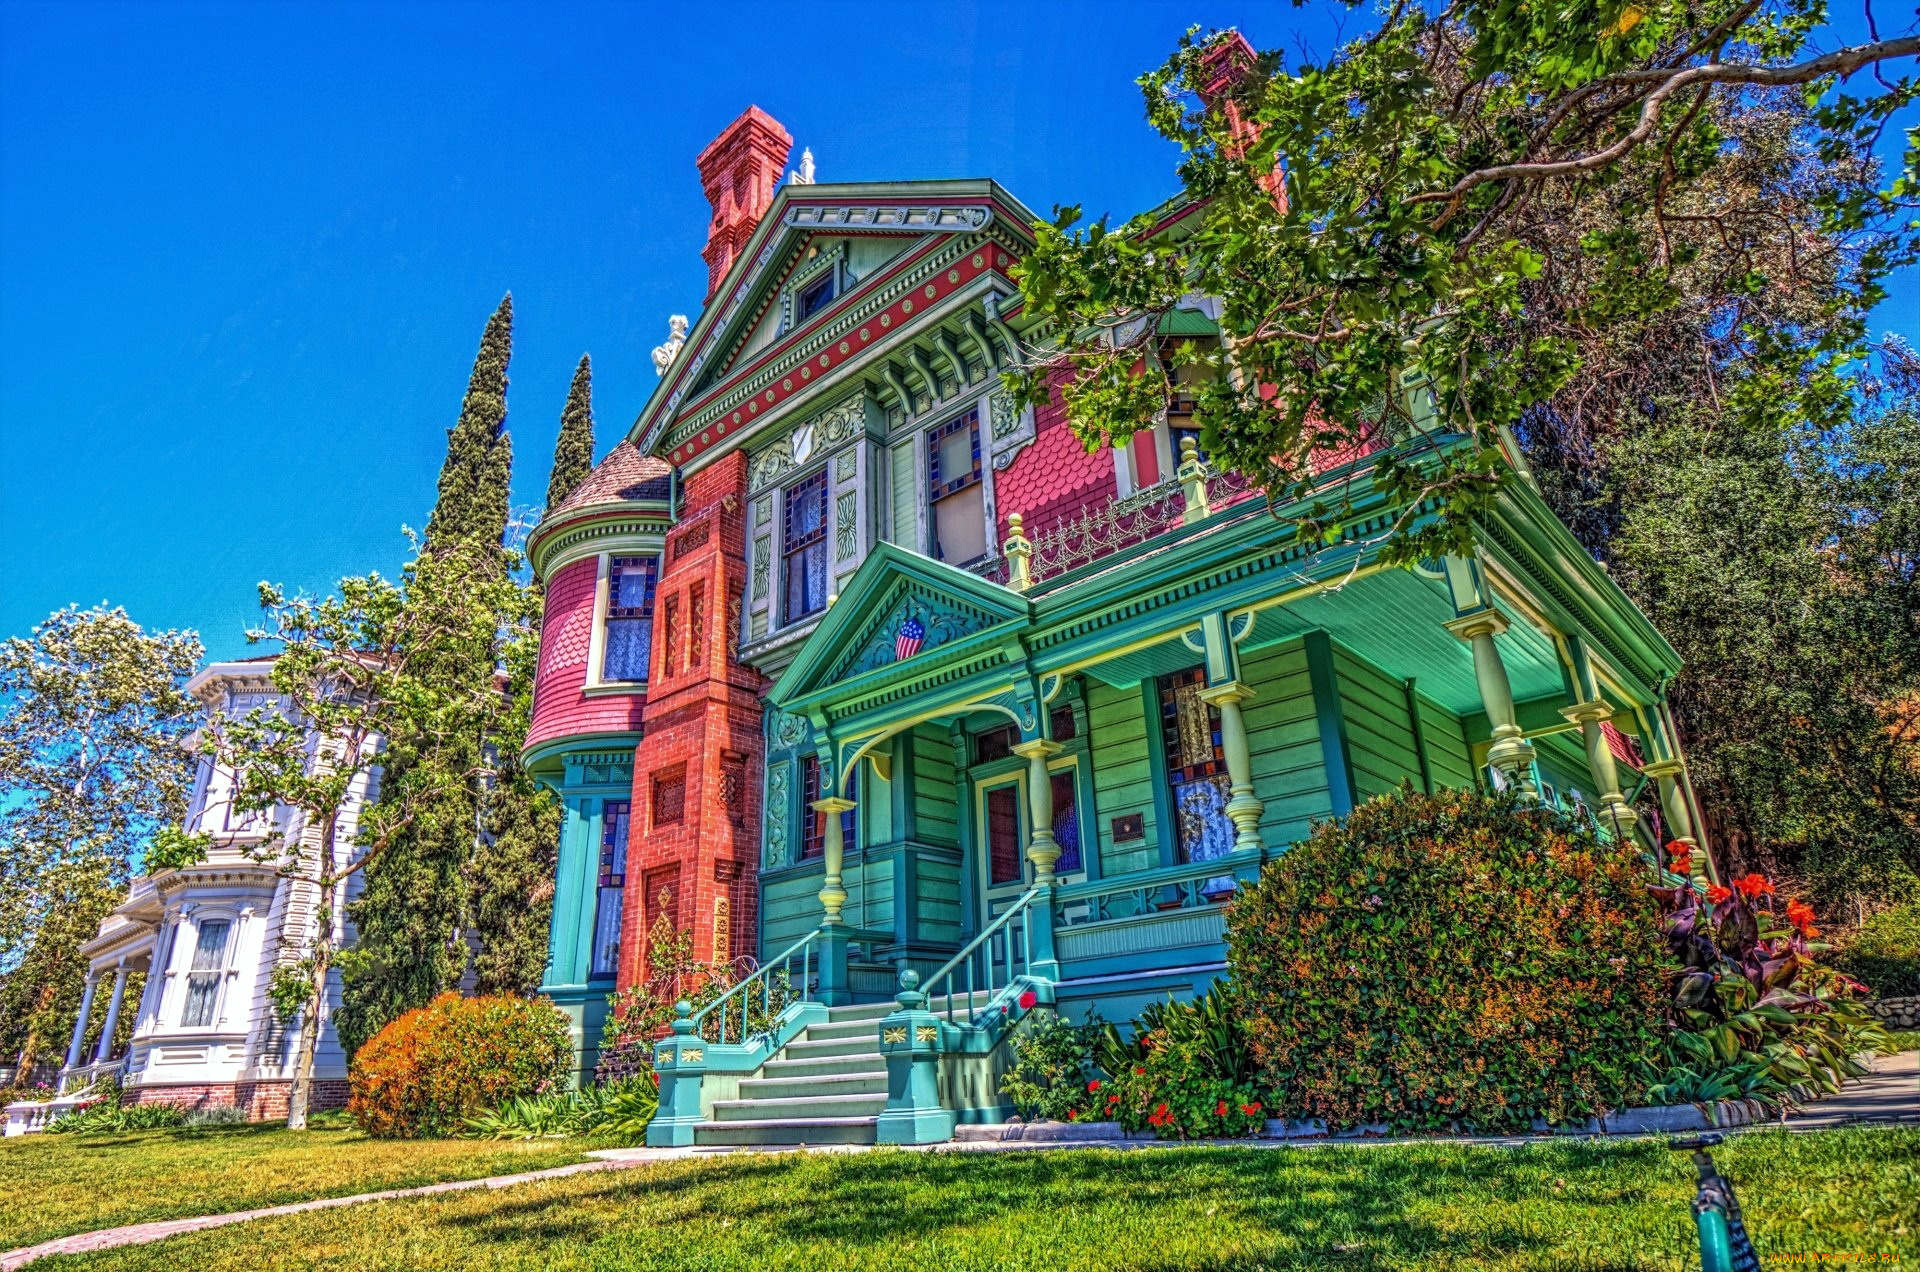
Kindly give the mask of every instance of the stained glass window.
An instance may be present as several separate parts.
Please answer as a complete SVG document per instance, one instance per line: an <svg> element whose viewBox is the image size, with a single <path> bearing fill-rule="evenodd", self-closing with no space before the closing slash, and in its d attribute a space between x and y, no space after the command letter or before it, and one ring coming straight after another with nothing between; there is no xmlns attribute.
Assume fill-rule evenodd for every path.
<svg viewBox="0 0 1920 1272"><path fill-rule="evenodd" d="M1018 883L1022 878L1022 846L1020 840L1019 784L1011 782L988 790L985 795L990 884Z"/></svg>
<svg viewBox="0 0 1920 1272"><path fill-rule="evenodd" d="M609 563L608 602L601 678L605 681L645 681L648 675L652 616L657 576L657 557L613 557Z"/></svg>
<svg viewBox="0 0 1920 1272"><path fill-rule="evenodd" d="M1226 855L1233 850L1234 829L1224 810L1231 793L1221 740L1218 710L1198 697L1205 684L1204 669L1194 668L1159 678L1159 694L1178 861L1203 862Z"/></svg>
<svg viewBox="0 0 1920 1272"><path fill-rule="evenodd" d="M823 469L789 489L785 499L784 574L785 591L783 621L790 624L825 609L828 586L827 523L827 474Z"/></svg>
<svg viewBox="0 0 1920 1272"><path fill-rule="evenodd" d="M824 854L826 816L811 806L822 797L819 762L815 755L802 758L802 824L806 829L801 841L801 859L817 858ZM856 845L857 807L841 813L842 844L846 849ZM849 779L847 798L857 801L858 782L856 774Z"/></svg>
<svg viewBox="0 0 1920 1272"><path fill-rule="evenodd" d="M181 1021L183 1027L202 1028L213 1025L221 980L225 970L225 951L231 927L230 921L210 919L199 924L197 939L187 977L187 993Z"/></svg>
<svg viewBox="0 0 1920 1272"><path fill-rule="evenodd" d="M594 931L590 974L597 977L617 975L630 811L630 801L608 799L602 806L603 829L597 880Z"/></svg>
<svg viewBox="0 0 1920 1272"><path fill-rule="evenodd" d="M1062 874L1076 872L1083 868L1075 775L1072 768L1051 773L1051 783L1054 837L1061 850L1055 866L1056 872Z"/></svg>

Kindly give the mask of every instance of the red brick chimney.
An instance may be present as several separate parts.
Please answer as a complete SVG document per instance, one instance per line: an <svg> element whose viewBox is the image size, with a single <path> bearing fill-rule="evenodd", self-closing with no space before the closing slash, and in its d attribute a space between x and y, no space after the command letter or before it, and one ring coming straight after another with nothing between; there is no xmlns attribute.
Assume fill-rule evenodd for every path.
<svg viewBox="0 0 1920 1272"><path fill-rule="evenodd" d="M1223 112L1237 144L1235 148L1242 152L1256 140L1260 131L1258 125L1246 119L1232 93L1247 76L1257 72L1258 54L1238 30L1229 30L1218 35L1200 56L1207 79L1196 88L1207 110ZM1276 160L1275 170L1261 178L1261 183L1273 196L1276 204L1283 213L1287 205L1281 161Z"/></svg>
<svg viewBox="0 0 1920 1272"><path fill-rule="evenodd" d="M733 122L701 152L696 161L703 188L713 210L707 243L702 254L710 269L706 299L710 302L735 259L767 211L792 149L793 139L779 123L755 105Z"/></svg>

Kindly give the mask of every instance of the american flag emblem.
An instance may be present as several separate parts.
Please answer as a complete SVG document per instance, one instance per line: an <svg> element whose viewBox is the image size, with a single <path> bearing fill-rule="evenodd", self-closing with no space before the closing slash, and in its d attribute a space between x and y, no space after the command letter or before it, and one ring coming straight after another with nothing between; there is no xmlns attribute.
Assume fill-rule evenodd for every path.
<svg viewBox="0 0 1920 1272"><path fill-rule="evenodd" d="M908 616L901 624L896 635L896 661L905 660L915 655L921 648L925 634L925 627L916 617Z"/></svg>

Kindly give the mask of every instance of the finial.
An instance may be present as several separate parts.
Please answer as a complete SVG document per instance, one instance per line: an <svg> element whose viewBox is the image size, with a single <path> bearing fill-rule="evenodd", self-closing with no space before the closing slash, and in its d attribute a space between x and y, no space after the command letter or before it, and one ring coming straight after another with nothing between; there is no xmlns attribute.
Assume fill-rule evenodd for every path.
<svg viewBox="0 0 1920 1272"><path fill-rule="evenodd" d="M900 969L898 980L900 988L907 990L916 989L920 981L920 977L916 971L909 967Z"/></svg>
<svg viewBox="0 0 1920 1272"><path fill-rule="evenodd" d="M656 376L662 376L675 359L685 343L689 327L689 318L684 315L672 315L669 320L669 337L666 342L652 350L652 359L656 368Z"/></svg>
<svg viewBox="0 0 1920 1272"><path fill-rule="evenodd" d="M789 184L798 185L810 185L815 183L815 162L810 148L803 148L799 170L789 174Z"/></svg>
<svg viewBox="0 0 1920 1272"><path fill-rule="evenodd" d="M676 1003L675 1008L676 1018L672 1024L673 1033L684 1035L694 1033L695 1026L691 1018L693 1011L692 1003L683 999Z"/></svg>
<svg viewBox="0 0 1920 1272"><path fill-rule="evenodd" d="M840 595L836 592L828 594L827 601L827 607L830 608L836 604Z"/></svg>

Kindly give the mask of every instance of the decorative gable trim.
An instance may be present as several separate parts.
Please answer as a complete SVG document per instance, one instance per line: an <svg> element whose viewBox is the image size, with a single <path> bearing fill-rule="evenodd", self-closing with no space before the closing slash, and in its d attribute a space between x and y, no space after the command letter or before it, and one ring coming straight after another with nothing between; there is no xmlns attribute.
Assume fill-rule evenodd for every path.
<svg viewBox="0 0 1920 1272"><path fill-rule="evenodd" d="M902 661L902 631L911 620L922 633L907 659L989 628L1005 620L980 608L905 581L895 585L888 599L872 610L873 616L827 678L837 682Z"/></svg>

